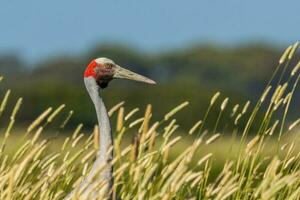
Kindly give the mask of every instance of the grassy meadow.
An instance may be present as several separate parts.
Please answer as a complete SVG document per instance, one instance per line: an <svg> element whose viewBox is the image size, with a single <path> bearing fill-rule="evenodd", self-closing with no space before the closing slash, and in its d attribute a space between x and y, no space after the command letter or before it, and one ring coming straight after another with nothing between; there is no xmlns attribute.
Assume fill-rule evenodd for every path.
<svg viewBox="0 0 300 200"><path fill-rule="evenodd" d="M270 72L270 78L262 94L255 102L249 101L234 105L230 104L231 99L220 91L211 97L207 110L201 119L194 119L194 125L185 131L180 129L180 125L176 120L176 115L191 104L186 101L172 109L164 115L157 121L153 119L152 105L147 105L145 109L137 108L125 112L126 105L123 101L109 109L109 116L116 118L116 123L112 124L114 132L114 183L113 192L115 197L126 200L137 199L165 200L172 199L221 199L285 199L296 200L300 198L300 165L299 140L297 129L300 119L293 122L288 121L289 109L297 89L300 76L299 70L300 62L294 65L298 42L286 49L279 59L278 65L274 67L274 72ZM18 125L18 113L22 108L22 103L27 100L20 98L16 101L12 101L11 97L14 91L4 90L0 102L0 115L1 129L0 152L0 199L7 200L16 199L29 199L56 200L63 199L80 184L87 175L95 159L99 135L96 125L93 130L85 130L81 123L70 131L65 128L74 115L73 111L68 111L64 104L55 108L49 107L24 128ZM74 199L83 199L80 195L82 191L75 189ZM214 117L215 125L207 127L207 119ZM98 192L104 184L99 184L93 189ZM0 87L2 82L10 77L1 78ZM211 110L218 110L217 114L212 114ZM56 128L49 128L55 122ZM136 117L139 112L143 117ZM228 123L219 123L224 120Z"/></svg>

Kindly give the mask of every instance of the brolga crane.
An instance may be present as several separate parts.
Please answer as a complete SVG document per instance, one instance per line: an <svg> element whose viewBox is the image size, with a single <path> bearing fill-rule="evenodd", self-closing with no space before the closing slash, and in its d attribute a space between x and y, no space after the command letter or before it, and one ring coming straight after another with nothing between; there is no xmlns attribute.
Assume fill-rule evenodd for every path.
<svg viewBox="0 0 300 200"><path fill-rule="evenodd" d="M97 153L97 157L88 176L84 180L79 186L64 199L68 200L73 198L75 194L79 195L79 199L112 199L113 194L112 190L113 186L113 174L112 176L113 168L111 163L113 156L113 138L107 110L100 94L102 89L106 88L111 80L116 79L127 79L152 84L156 84L153 80L123 68L116 64L111 60L107 58L97 58L90 62L84 73L84 81L86 88L95 107L99 126L99 131L100 135L99 140L99 148ZM101 191L95 191L98 185L103 183Z"/></svg>

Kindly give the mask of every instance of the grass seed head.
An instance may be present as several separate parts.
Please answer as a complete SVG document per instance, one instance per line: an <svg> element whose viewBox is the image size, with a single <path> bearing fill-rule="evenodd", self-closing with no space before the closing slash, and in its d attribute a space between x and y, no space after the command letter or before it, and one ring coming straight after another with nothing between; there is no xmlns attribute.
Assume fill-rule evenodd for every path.
<svg viewBox="0 0 300 200"><path fill-rule="evenodd" d="M215 134L208 139L206 140L205 144L207 145L212 143L218 139L221 135L222 134L219 133Z"/></svg>
<svg viewBox="0 0 300 200"><path fill-rule="evenodd" d="M52 122L55 117L65 108L65 104L63 104L57 108L48 118L47 120L49 123Z"/></svg>
<svg viewBox="0 0 300 200"><path fill-rule="evenodd" d="M297 42L293 44L292 48L289 53L288 58L289 60L292 59L292 58L297 50L299 43L300 42Z"/></svg>
<svg viewBox="0 0 300 200"><path fill-rule="evenodd" d="M124 107L122 107L119 109L117 121L117 125L116 129L118 133L119 132L122 130L124 123Z"/></svg>
<svg viewBox="0 0 300 200"><path fill-rule="evenodd" d="M121 107L126 103L123 101L119 103L114 106L109 110L108 115L111 116Z"/></svg>
<svg viewBox="0 0 300 200"><path fill-rule="evenodd" d="M291 44L284 52L279 60L279 64L280 64L284 63L290 52L293 46Z"/></svg>
<svg viewBox="0 0 300 200"><path fill-rule="evenodd" d="M164 119L167 120L169 119L178 112L188 105L190 103L187 101L183 103L173 109L168 113L165 115Z"/></svg>
<svg viewBox="0 0 300 200"><path fill-rule="evenodd" d="M291 77L295 75L298 71L300 67L300 61L298 61L298 63L296 65L293 69L291 73Z"/></svg>
<svg viewBox="0 0 300 200"><path fill-rule="evenodd" d="M128 113L125 117L125 121L128 121L126 120L130 119L130 117L131 117L140 110L138 109L140 108L136 108L134 109Z"/></svg>
<svg viewBox="0 0 300 200"><path fill-rule="evenodd" d="M34 120L27 129L27 132L31 132L33 130L39 125L40 125L43 120L49 115L52 110L52 107L50 107L47 109Z"/></svg>
<svg viewBox="0 0 300 200"><path fill-rule="evenodd" d="M199 126L200 128L201 123L202 125L202 120L200 120L196 122L193 127L189 130L189 134L191 135L196 131Z"/></svg>
<svg viewBox="0 0 300 200"><path fill-rule="evenodd" d="M7 90L7 92L6 92L4 97L1 103L0 108L0 116L4 110L5 109L9 99L11 92L11 90Z"/></svg>
<svg viewBox="0 0 300 200"><path fill-rule="evenodd" d="M213 97L211 98L210 105L211 106L214 104L220 95L220 92L216 92L218 93L215 93Z"/></svg>
<svg viewBox="0 0 300 200"><path fill-rule="evenodd" d="M228 97L226 98L225 98L221 105L221 110L223 111L226 107L228 103L229 99Z"/></svg>

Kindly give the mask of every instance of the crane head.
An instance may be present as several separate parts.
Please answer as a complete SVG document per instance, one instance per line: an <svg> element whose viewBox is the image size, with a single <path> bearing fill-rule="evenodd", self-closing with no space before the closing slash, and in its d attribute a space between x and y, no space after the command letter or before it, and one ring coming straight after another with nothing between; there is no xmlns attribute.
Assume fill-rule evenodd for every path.
<svg viewBox="0 0 300 200"><path fill-rule="evenodd" d="M84 77L93 77L101 88L106 88L111 80L115 79L115 78L132 80L146 83L151 84L157 84L152 80L146 77L126 69L116 64L111 60L107 58L98 58L93 60L92 60L88 66L87 67L84 73Z"/></svg>

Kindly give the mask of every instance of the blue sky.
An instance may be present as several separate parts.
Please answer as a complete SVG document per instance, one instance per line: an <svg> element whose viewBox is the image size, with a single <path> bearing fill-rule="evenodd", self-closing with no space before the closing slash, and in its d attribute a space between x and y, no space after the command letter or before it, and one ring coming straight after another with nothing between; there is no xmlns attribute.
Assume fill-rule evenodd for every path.
<svg viewBox="0 0 300 200"><path fill-rule="evenodd" d="M286 45L300 39L300 0L247 0L151 0L146 1L138 0L50 0L46 1L40 0L1 0L0 7L0 53L16 52L26 59L31 61L66 53L78 53L87 50L98 43L106 43L110 41L115 41L136 46L146 51L156 51L184 46L194 43L214 42L224 45L236 45L242 43L247 43L257 40L267 41L276 45Z"/></svg>

